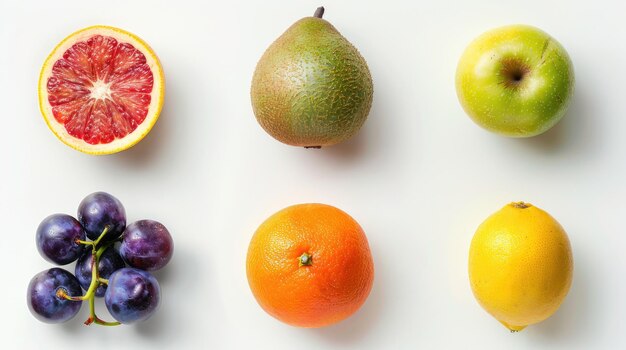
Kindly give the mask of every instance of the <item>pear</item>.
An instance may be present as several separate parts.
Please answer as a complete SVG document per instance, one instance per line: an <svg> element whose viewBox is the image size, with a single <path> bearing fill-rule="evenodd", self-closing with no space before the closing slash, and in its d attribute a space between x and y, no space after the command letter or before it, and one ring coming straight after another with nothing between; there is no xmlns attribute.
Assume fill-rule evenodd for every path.
<svg viewBox="0 0 626 350"><path fill-rule="evenodd" d="M313 17L306 17L296 22L267 49L258 63L252 80L251 95L253 110L257 120L264 130L276 139L286 144L311 148L319 148L336 144L348 139L357 133L367 118L371 107L373 96L373 83L367 64L356 48L327 21L322 18L325 8L319 7Z"/></svg>

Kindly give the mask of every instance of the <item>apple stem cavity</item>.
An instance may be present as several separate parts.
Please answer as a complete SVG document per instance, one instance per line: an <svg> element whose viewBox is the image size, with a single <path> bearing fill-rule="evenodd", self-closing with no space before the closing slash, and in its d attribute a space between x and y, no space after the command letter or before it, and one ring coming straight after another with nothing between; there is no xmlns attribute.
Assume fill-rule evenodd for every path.
<svg viewBox="0 0 626 350"><path fill-rule="evenodd" d="M524 79L530 72L530 67L525 63L513 58L507 58L502 60L502 64L501 73L503 80L505 86L511 88L516 88L522 83Z"/></svg>
<svg viewBox="0 0 626 350"><path fill-rule="evenodd" d="M323 6L321 6L317 8L313 16L321 19L323 17L324 13L325 10Z"/></svg>

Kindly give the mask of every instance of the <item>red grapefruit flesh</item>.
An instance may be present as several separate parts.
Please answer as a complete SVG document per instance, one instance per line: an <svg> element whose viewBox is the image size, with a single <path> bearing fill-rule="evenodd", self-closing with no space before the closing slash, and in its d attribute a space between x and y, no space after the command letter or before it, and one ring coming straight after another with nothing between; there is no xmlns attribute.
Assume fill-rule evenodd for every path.
<svg viewBox="0 0 626 350"><path fill-rule="evenodd" d="M162 106L164 89L162 68L155 54L141 39L127 32L112 27L96 26L72 34L57 46L44 64L40 79L40 104L43 115L53 132L64 142L72 147L89 154L110 154L129 148L145 137L158 118Z"/></svg>

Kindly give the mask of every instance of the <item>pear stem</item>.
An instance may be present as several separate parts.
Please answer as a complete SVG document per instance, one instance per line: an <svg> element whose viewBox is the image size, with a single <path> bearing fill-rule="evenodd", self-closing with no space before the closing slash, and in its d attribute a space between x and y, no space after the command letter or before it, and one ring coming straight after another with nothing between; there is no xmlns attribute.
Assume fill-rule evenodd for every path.
<svg viewBox="0 0 626 350"><path fill-rule="evenodd" d="M313 16L317 18L322 18L325 10L323 6L317 8Z"/></svg>

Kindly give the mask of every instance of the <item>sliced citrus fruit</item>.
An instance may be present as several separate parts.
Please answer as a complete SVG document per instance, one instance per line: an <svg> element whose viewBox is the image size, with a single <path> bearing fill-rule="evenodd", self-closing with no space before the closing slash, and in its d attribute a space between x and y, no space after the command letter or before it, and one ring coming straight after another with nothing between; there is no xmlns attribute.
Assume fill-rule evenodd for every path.
<svg viewBox="0 0 626 350"><path fill-rule="evenodd" d="M130 148L146 136L157 120L162 108L164 93L164 79L162 67L157 57L149 46L142 40L133 34L117 28L105 26L92 26L73 33L58 44L46 60L42 68L39 81L39 101L41 112L49 127L60 140L71 147L85 153L97 155L114 153Z"/></svg>

